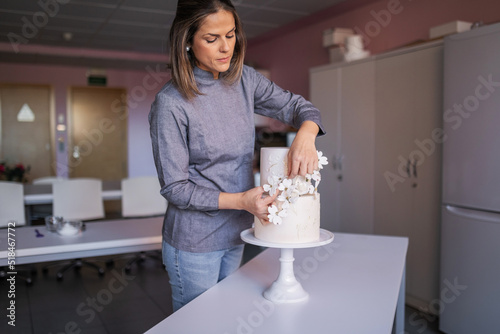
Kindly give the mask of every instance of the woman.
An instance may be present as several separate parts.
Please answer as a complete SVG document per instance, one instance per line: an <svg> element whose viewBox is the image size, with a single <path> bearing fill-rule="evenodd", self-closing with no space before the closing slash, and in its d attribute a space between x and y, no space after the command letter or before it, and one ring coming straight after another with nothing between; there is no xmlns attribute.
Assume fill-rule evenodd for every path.
<svg viewBox="0 0 500 334"><path fill-rule="evenodd" d="M253 214L263 221L267 221L268 207L276 197L264 196L262 187L253 187L252 165L255 139L254 112L278 119L299 129L289 153L290 176L312 173L318 162L314 139L320 131L323 135L319 111L303 98L281 89L251 68L243 65L246 43L240 20L230 0L179 0L176 15L170 31L170 50L172 78L157 95L149 116L153 151L161 187L161 193L169 202L163 225L163 260L170 278L174 311L181 307L237 269L241 261L243 250L240 232L252 226Z"/></svg>

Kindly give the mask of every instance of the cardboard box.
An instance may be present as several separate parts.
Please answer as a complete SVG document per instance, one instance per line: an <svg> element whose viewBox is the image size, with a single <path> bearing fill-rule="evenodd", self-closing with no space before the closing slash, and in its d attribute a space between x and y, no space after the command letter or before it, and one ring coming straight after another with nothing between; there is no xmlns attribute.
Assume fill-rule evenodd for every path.
<svg viewBox="0 0 500 334"><path fill-rule="evenodd" d="M334 63L341 62L345 60L345 50L344 46L340 45L336 45L329 47L329 57L330 63Z"/></svg>
<svg viewBox="0 0 500 334"><path fill-rule="evenodd" d="M429 35L430 39L441 37L452 34L467 31L471 29L472 23L463 21L454 21L445 24L430 28Z"/></svg>
<svg viewBox="0 0 500 334"><path fill-rule="evenodd" d="M323 46L326 48L333 46L340 45L344 44L345 38L347 37L355 34L353 30L348 28L335 28L333 29L328 29L323 32Z"/></svg>

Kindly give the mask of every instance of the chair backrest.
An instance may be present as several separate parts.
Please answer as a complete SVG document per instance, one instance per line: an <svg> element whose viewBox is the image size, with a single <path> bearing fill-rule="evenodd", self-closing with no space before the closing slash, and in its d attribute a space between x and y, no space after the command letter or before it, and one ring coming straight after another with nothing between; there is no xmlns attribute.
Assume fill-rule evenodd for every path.
<svg viewBox="0 0 500 334"><path fill-rule="evenodd" d="M33 184L52 184L55 182L61 181L63 180L67 180L67 178L59 177L50 176L46 177L41 177L33 180L32 183Z"/></svg>
<svg viewBox="0 0 500 334"><path fill-rule="evenodd" d="M103 218L105 216L102 195L102 181L98 179L86 178L78 178L74 179L64 180L53 183L52 187L53 191L53 215L62 217L67 220L87 220Z"/></svg>
<svg viewBox="0 0 500 334"><path fill-rule="evenodd" d="M24 201L24 192L22 183L12 182L6 182L0 181L0 227L7 227L10 220L11 221L15 221L15 226L25 225L26 223Z"/></svg>
<svg viewBox="0 0 500 334"><path fill-rule="evenodd" d="M151 216L165 214L168 203L164 197L160 194L160 186L158 178L155 176L146 176L142 177L138 177L123 179L121 183L122 197L122 217L134 217Z"/></svg>

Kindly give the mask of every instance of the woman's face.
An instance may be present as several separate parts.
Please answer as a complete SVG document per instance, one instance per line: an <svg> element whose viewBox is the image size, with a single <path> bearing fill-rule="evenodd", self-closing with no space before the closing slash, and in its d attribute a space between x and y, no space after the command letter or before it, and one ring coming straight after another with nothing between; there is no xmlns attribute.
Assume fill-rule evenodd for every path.
<svg viewBox="0 0 500 334"><path fill-rule="evenodd" d="M218 79L220 72L226 72L229 68L231 59L233 55L236 40L235 27L235 23L233 15L229 11L222 10L214 14L207 16L194 36L191 48L193 52L199 68L213 73L214 79Z"/></svg>

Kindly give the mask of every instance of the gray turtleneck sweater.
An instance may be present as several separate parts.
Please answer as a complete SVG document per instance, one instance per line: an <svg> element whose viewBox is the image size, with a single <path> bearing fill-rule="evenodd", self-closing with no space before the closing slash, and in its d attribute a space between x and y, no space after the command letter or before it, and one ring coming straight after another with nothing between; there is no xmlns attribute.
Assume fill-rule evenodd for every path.
<svg viewBox="0 0 500 334"><path fill-rule="evenodd" d="M324 134L319 111L309 102L302 97L283 90L250 67L244 66L241 81L229 86L222 80L214 80L212 73L196 68L194 72L198 87L203 94L187 101L170 81L157 94L149 115L150 131L155 162L161 186L161 193L169 203L163 226L163 237L166 242L178 249L193 252L206 252L230 248L241 243L240 232L252 226L253 216L246 211L218 209L219 192L236 193L246 191L254 186L252 165L253 159L255 134L254 113L271 117L297 128L306 120L314 121L320 128L320 134Z"/></svg>

